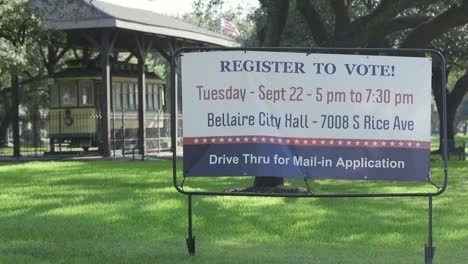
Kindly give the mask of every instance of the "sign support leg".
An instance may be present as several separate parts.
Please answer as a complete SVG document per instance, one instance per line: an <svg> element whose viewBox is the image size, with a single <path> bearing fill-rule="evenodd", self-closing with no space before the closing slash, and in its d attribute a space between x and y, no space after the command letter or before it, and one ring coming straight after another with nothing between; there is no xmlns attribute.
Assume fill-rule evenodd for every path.
<svg viewBox="0 0 468 264"><path fill-rule="evenodd" d="M428 244L425 245L425 263L427 264L431 264L433 263L433 259L435 252L436 247L433 247L432 230L432 196L429 196L429 213L428 218L429 222L428 231Z"/></svg>
<svg viewBox="0 0 468 264"><path fill-rule="evenodd" d="M193 236L192 223L192 195L188 195L188 238L186 239L187 249L188 247L188 252L190 256L194 256L195 254L195 237Z"/></svg>

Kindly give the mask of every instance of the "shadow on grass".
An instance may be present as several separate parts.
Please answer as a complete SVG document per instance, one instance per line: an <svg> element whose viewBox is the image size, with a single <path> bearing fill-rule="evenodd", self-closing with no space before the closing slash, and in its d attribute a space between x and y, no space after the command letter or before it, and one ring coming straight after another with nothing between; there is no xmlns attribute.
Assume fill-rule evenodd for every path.
<svg viewBox="0 0 468 264"><path fill-rule="evenodd" d="M187 258L184 242L187 230L187 198L176 192L172 185L171 162L91 162L87 163L59 163L57 171L44 164L27 164L1 168L0 185L0 240L0 256L24 256L26 263L48 262L57 263L167 263L181 262L190 263L218 262L243 263L309 263L314 260L318 263L413 263L422 261L422 249L427 238L427 200L423 198L392 198L318 199L240 197L216 197L194 196L194 231L197 238L197 246L200 257L192 259ZM452 191L435 200L435 241L443 241L444 249L438 249L438 254L444 257L445 263L461 263L468 237L466 232L461 232L467 225L467 213L462 206L468 199L466 193L468 186L461 184L466 181L464 163L454 163L453 170L458 171L451 182L454 186ZM201 178L189 183L201 190L222 190L227 187L237 187L251 184L252 178ZM377 187L380 183L352 184L342 184L338 181L329 182L317 181L312 186L319 190L332 189L336 187L337 191L356 191ZM397 252L395 259L383 260ZM308 253L313 248L314 254Z"/></svg>

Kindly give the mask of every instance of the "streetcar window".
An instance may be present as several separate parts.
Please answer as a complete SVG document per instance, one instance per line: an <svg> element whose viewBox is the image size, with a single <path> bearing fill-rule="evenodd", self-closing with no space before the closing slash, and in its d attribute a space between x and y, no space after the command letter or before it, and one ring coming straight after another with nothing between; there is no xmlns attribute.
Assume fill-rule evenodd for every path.
<svg viewBox="0 0 468 264"><path fill-rule="evenodd" d="M111 95L112 99L111 100L111 109L115 110L116 104L116 84L114 81L112 84Z"/></svg>
<svg viewBox="0 0 468 264"><path fill-rule="evenodd" d="M93 81L91 80L80 80L79 83L79 91L80 101L79 99L80 106L90 106L94 105Z"/></svg>
<svg viewBox="0 0 468 264"><path fill-rule="evenodd" d="M161 109L165 104L165 86L161 84L159 87L159 108L157 109Z"/></svg>
<svg viewBox="0 0 468 264"><path fill-rule="evenodd" d="M153 86L152 84L148 84L146 85L146 89L147 95L146 93L147 108L148 110L152 110L154 109L153 96Z"/></svg>
<svg viewBox="0 0 468 264"><path fill-rule="evenodd" d="M56 84L52 85L51 84L49 91L49 97L50 107L59 107L59 92L58 85Z"/></svg>
<svg viewBox="0 0 468 264"><path fill-rule="evenodd" d="M154 106L155 110L159 110L160 108L159 92L160 86L158 85L154 85L153 87L154 91L154 95L153 98L154 102Z"/></svg>
<svg viewBox="0 0 468 264"><path fill-rule="evenodd" d="M77 106L77 91L76 82L74 81L61 81L60 86L62 95L61 98L61 106L64 107L70 107Z"/></svg>
<svg viewBox="0 0 468 264"><path fill-rule="evenodd" d="M119 82L114 84L115 89L114 90L114 106L116 110L121 110L121 82L120 84Z"/></svg>
<svg viewBox="0 0 468 264"><path fill-rule="evenodd" d="M138 94L139 96L138 87L136 83L134 86L135 91L134 89L135 93L135 109L138 109L139 107L139 99Z"/></svg>
<svg viewBox="0 0 468 264"><path fill-rule="evenodd" d="M135 85L134 83L130 83L129 86L129 108L133 110L137 109L135 107L135 96L134 98L135 90Z"/></svg>
<svg viewBox="0 0 468 264"><path fill-rule="evenodd" d="M123 109L128 109L128 93L129 83L123 83L122 86L122 105Z"/></svg>

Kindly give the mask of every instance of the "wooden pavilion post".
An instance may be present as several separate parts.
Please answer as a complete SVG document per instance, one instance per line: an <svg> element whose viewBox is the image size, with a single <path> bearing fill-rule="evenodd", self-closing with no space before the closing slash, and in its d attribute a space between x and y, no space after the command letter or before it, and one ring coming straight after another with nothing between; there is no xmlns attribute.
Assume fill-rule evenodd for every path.
<svg viewBox="0 0 468 264"><path fill-rule="evenodd" d="M110 122L111 102L111 89L112 85L111 74L111 64L110 57L119 31L103 30L99 32L100 37L99 42L88 33L84 33L84 37L100 51L100 62L102 73L102 83L100 96L101 122L101 131L100 129L101 143L100 150L102 155L106 157L111 156L111 126Z"/></svg>
<svg viewBox="0 0 468 264"><path fill-rule="evenodd" d="M172 61L173 56L178 47L176 39L175 38L169 39L171 38L165 40L169 50L169 54L157 43L155 43L155 48L168 62L170 66L171 72L173 68ZM169 97L169 100L167 100L168 110L169 108L172 113L171 114L175 116L176 122L178 121L178 111L176 108L173 112L172 103L172 101ZM175 84L176 83L172 83L172 77L171 79L171 83L167 87L167 91L166 89L165 94L172 96L171 90L172 90ZM177 148L177 142L171 142L171 151L176 154ZM177 138L177 132L174 127L171 127L171 134L175 132L175 137L173 138ZM177 83L177 74L175 74L175 79Z"/></svg>
<svg viewBox="0 0 468 264"><path fill-rule="evenodd" d="M177 70L180 70L180 68L174 67L173 68L172 61L175 53L178 48L177 42L175 38L167 39L167 43L170 50L170 63L171 69L175 69L175 74L174 83L172 83L172 78L171 81L171 90L178 86L176 85L178 82L178 77ZM178 133L177 128L178 130L178 125L174 125L179 123L179 109L174 108L176 107L171 106L170 109L172 109L172 113L170 113L174 116L175 122L171 128L171 132L174 136L172 137L176 139L175 142L171 142L171 150L174 154L177 153ZM175 93L171 93L170 92L171 96L176 96L175 100L177 100L178 104L177 104L180 108L181 106L181 101L179 101L179 95L182 95L181 90ZM172 99L167 101L172 102ZM180 85L178 89L181 89Z"/></svg>
<svg viewBox="0 0 468 264"><path fill-rule="evenodd" d="M110 101L112 83L111 76L111 72L110 55L112 51L113 47L113 43L110 39L110 32L106 30L101 33L100 57L100 61L102 72L101 102L101 122L102 126L101 135L102 147L101 152L103 156L108 157L111 155L111 136L110 115L111 99Z"/></svg>
<svg viewBox="0 0 468 264"><path fill-rule="evenodd" d="M146 107L146 84L145 71L146 73L145 61L148 53L152 45L152 41L151 37L148 41L145 41L145 34L135 34L136 36L137 51L136 53L138 61L138 103L139 101L138 114L139 126L138 131L139 147L139 151L143 158L143 160L146 153L146 119L145 115Z"/></svg>

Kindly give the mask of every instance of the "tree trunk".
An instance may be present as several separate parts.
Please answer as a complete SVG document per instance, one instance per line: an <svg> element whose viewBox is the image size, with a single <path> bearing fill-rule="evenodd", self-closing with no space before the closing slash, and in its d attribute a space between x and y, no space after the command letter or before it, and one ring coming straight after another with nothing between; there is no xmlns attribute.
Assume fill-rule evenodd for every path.
<svg viewBox="0 0 468 264"><path fill-rule="evenodd" d="M13 145L14 149L13 151L14 157L20 157L20 145L19 122L19 86L18 73L16 68L14 69L13 69L11 73L12 95L12 108L11 115L13 130Z"/></svg>
<svg viewBox="0 0 468 264"><path fill-rule="evenodd" d="M268 9L268 14L267 25L265 34L265 38L263 42L263 46L272 47L280 45L280 41L287 19L289 7L289 0L271 0ZM255 177L254 183L254 187L273 187L285 184L284 183L284 179L280 177Z"/></svg>
<svg viewBox="0 0 468 264"><path fill-rule="evenodd" d="M265 38L263 42L263 46L270 47L280 46L280 39L287 21L289 6L289 0L270 0L268 7L268 13L266 27Z"/></svg>
<svg viewBox="0 0 468 264"><path fill-rule="evenodd" d="M7 113L11 113L11 105L9 102L9 97L8 97L6 92L2 91L1 96L2 94L2 99L6 114L3 120L0 121L0 147L6 147L8 144L8 134L7 136L8 128L9 127L11 120L11 116Z"/></svg>
<svg viewBox="0 0 468 264"><path fill-rule="evenodd" d="M456 132L455 123L455 119L458 108L462 101L464 96L468 91L468 74L466 74L459 79L458 79L454 88L447 96L447 132L448 148L449 152L455 148L454 140ZM434 69L433 74L433 82L432 87L438 113L439 119L439 132L440 136L439 143L439 148L435 153L442 153L443 133L442 99L441 84L441 80L440 71Z"/></svg>
<svg viewBox="0 0 468 264"><path fill-rule="evenodd" d="M32 134L33 146L36 148L40 146L40 128L39 124L40 120L40 114L39 107L38 105L34 105L31 112L32 128Z"/></svg>
<svg viewBox="0 0 468 264"><path fill-rule="evenodd" d="M279 186L284 184L284 178L280 177L261 177L257 176L259 177L255 177L254 184L255 187L272 187Z"/></svg>
<svg viewBox="0 0 468 264"><path fill-rule="evenodd" d="M434 153L442 153L443 137L443 108L442 87L441 88L442 80L442 76L440 70L436 68L433 68L432 73L432 90L434 97L435 102L439 120L439 149ZM453 131L451 130L452 132L451 137L452 141L450 141L450 136L448 133L448 140L453 143ZM446 91L447 93L447 98L448 96L448 91ZM449 128L447 131L449 132Z"/></svg>
<svg viewBox="0 0 468 264"><path fill-rule="evenodd" d="M1 123L0 124L0 147L6 147L8 143L8 134L7 136L10 119L9 116L6 116L4 121L3 119Z"/></svg>
<svg viewBox="0 0 468 264"><path fill-rule="evenodd" d="M457 129L455 125L456 114L459 106L463 100L463 98L468 90L468 74L466 74L457 80L454 88L447 98L447 133L449 148L450 152L454 149L455 145L455 137Z"/></svg>

